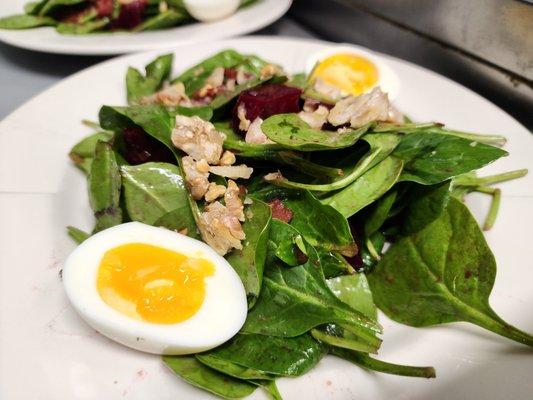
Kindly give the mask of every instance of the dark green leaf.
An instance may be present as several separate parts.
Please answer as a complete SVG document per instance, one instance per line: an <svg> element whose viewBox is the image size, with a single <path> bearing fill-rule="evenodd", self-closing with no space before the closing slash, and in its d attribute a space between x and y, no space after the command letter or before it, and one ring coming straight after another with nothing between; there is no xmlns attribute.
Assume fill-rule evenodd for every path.
<svg viewBox="0 0 533 400"><path fill-rule="evenodd" d="M328 279L337 277L341 275L347 275L354 274L355 272L354 268L348 263L344 256L336 252L319 251L319 255L321 262L324 275Z"/></svg>
<svg viewBox="0 0 533 400"><path fill-rule="evenodd" d="M179 232L180 232L196 239L202 239L199 233L190 207L188 203L187 203L163 215L152 224L155 226L162 227Z"/></svg>
<svg viewBox="0 0 533 400"><path fill-rule="evenodd" d="M57 24L56 21L51 18L32 15L21 14L19 15L14 15L6 17L0 18L0 29L9 29L13 30L33 28L41 26L53 26Z"/></svg>
<svg viewBox="0 0 533 400"><path fill-rule="evenodd" d="M251 205L246 206L245 211L246 219L242 226L246 237L244 241L242 250L233 250L226 258L238 274L242 281L246 291L249 308L254 305L261 289L264 266L265 263L271 218L271 211L268 205L258 200L254 199Z"/></svg>
<svg viewBox="0 0 533 400"><path fill-rule="evenodd" d="M173 54L168 54L156 58L156 59L147 65L145 69L145 77L136 69L131 67L127 71L126 80L128 103L133 103L138 101L143 97L154 93L162 87L164 81L168 79L172 68Z"/></svg>
<svg viewBox="0 0 533 400"><path fill-rule="evenodd" d="M305 244L303 240L303 236L295 228L288 224L277 219L273 219L271 223L271 228L268 243L268 250L270 257L275 256L290 266L296 266L304 263L298 260L297 249L298 247L303 254L306 254Z"/></svg>
<svg viewBox="0 0 533 400"><path fill-rule="evenodd" d="M245 367L224 359L213 357L208 353L196 354L196 358L205 365L220 372L238 379L249 380L271 380L275 378L274 376L254 369Z"/></svg>
<svg viewBox="0 0 533 400"><path fill-rule="evenodd" d="M163 29L175 26L180 24L190 19L190 15L171 9L167 10L167 11L160 13L145 20L139 25L132 30L136 32Z"/></svg>
<svg viewBox="0 0 533 400"><path fill-rule="evenodd" d="M367 125L356 130L352 129L345 129L337 131L328 131L312 128L296 114L277 114L266 119L261 126L262 130L268 138L286 148L302 151L330 150L343 148L352 146L368 130L369 126Z"/></svg>
<svg viewBox="0 0 533 400"><path fill-rule="evenodd" d="M439 217L443 213L447 206L450 197L451 181L446 181L437 185L425 186L416 185L409 194L409 199L407 199L407 208L405 209L401 225L402 233L407 235L419 231Z"/></svg>
<svg viewBox="0 0 533 400"><path fill-rule="evenodd" d="M44 16L48 15L57 8L62 7L67 7L76 5L84 2L87 0L49 0L45 3L44 3L40 9L39 14L40 16Z"/></svg>
<svg viewBox="0 0 533 400"><path fill-rule="evenodd" d="M94 158L88 178L89 194L89 201L94 213L96 220L94 231L97 232L122 223L122 211L120 205L121 181L119 170L111 144L102 141L98 141L95 148Z"/></svg>
<svg viewBox="0 0 533 400"><path fill-rule="evenodd" d="M383 224L387 219L397 196L397 191L393 189L388 192L376 201L375 204L369 214L365 219L364 231L365 237L368 237L379 230Z"/></svg>
<svg viewBox="0 0 533 400"><path fill-rule="evenodd" d="M342 301L369 318L373 320L377 320L377 310L373 300L372 294L365 274L361 273L357 273L350 275L346 275L326 280L327 284L331 291Z"/></svg>
<svg viewBox="0 0 533 400"><path fill-rule="evenodd" d="M200 388L226 399L239 399L247 396L253 393L256 388L255 385L243 380L236 379L216 371L199 362L194 356L164 356L163 360L172 371L189 383Z"/></svg>
<svg viewBox="0 0 533 400"><path fill-rule="evenodd" d="M121 166L125 196L125 202L128 213L132 220L152 225L168 213L179 207L184 211L181 216L182 223L187 222L187 227L194 227L194 220L190 220L192 215L186 209L189 195L185 183L178 166L167 163L157 163L152 162L134 166Z"/></svg>
<svg viewBox="0 0 533 400"><path fill-rule="evenodd" d="M463 203L451 197L446 211L436 220L420 231L410 236L402 238L391 246L369 279L376 303L389 317L399 322L414 326L425 326L458 321L467 321L524 344L533 345L533 337L504 322L496 314L490 307L488 299L494 283L496 272L495 260L477 223Z"/></svg>
<svg viewBox="0 0 533 400"><path fill-rule="evenodd" d="M388 191L398 180L403 169L403 161L395 157L389 156L361 176L348 186L332 195L323 199L322 202L327 205L331 206L347 218L353 215L363 208L372 203Z"/></svg>
<svg viewBox="0 0 533 400"><path fill-rule="evenodd" d="M446 180L450 178L482 167L507 154L504 150L491 146L448 134L428 133L422 132L405 135L393 154L405 161L405 170L400 180L408 180L423 184L435 184Z"/></svg>
<svg viewBox="0 0 533 400"><path fill-rule="evenodd" d="M60 23L56 28L59 33L69 35L75 35L86 34L97 31L101 30L107 26L110 22L108 18L98 19L89 21L84 23Z"/></svg>
<svg viewBox="0 0 533 400"><path fill-rule="evenodd" d="M83 139L72 148L69 154L69 156L74 163L83 171L87 174L89 173L94 155L96 144L99 141L103 141L110 142L114 135L110 132L97 132Z"/></svg>
<svg viewBox="0 0 533 400"><path fill-rule="evenodd" d="M267 374L282 376L298 376L307 372L319 362L324 353L324 348L308 334L290 338L284 338L252 334L236 336L227 343L213 350L198 356L199 360L214 358L231 362Z"/></svg>

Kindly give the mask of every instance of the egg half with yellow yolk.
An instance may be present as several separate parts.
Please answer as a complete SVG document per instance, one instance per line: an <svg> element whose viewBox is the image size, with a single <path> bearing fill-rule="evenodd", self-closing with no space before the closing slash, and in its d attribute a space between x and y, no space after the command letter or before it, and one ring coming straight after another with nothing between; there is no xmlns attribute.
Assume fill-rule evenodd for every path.
<svg viewBox="0 0 533 400"><path fill-rule="evenodd" d="M63 281L67 296L74 307L84 320L100 333L126 346L150 353L172 355L196 353L216 347L234 336L244 324L247 313L246 293L239 277L227 261L203 242L163 228L154 227L137 222L131 222L107 229L88 238L69 255L63 269Z"/></svg>
<svg viewBox="0 0 533 400"><path fill-rule="evenodd" d="M328 47L308 57L306 65L306 71L310 76L310 81L314 82L318 77L325 83L340 90L343 96L352 95L357 96L368 92L378 85L392 99L397 96L399 89L399 81L396 75L383 58L375 54L355 46L343 45Z"/></svg>

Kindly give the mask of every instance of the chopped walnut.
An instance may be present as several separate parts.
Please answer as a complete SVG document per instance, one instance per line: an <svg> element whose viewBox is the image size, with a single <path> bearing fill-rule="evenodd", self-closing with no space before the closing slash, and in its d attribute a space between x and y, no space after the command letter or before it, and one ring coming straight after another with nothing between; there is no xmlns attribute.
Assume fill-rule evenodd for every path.
<svg viewBox="0 0 533 400"><path fill-rule="evenodd" d="M342 98L342 94L341 90L336 87L329 84L320 78L316 78L313 84L313 88L317 93L326 97L332 100L336 101Z"/></svg>
<svg viewBox="0 0 533 400"><path fill-rule="evenodd" d="M171 107L179 105L190 105L190 100L187 96L185 90L184 84L181 82L176 83L165 87L161 90L151 95L141 98L140 103L143 104L161 104L166 106Z"/></svg>
<svg viewBox="0 0 533 400"><path fill-rule="evenodd" d="M243 84L247 82L251 79L253 75L247 72L241 67L239 67L238 69L237 67L236 78L236 83L239 85Z"/></svg>
<svg viewBox="0 0 533 400"><path fill-rule="evenodd" d="M328 108L320 104L317 109L311 112L307 111L302 111L297 115L312 128L317 129L321 129L323 125L327 122L327 119L329 112Z"/></svg>
<svg viewBox="0 0 533 400"><path fill-rule="evenodd" d="M228 150L226 150L222 155L219 162L219 165L224 166L228 166L232 165L236 162L236 158L234 153Z"/></svg>
<svg viewBox="0 0 533 400"><path fill-rule="evenodd" d="M225 84L226 90L227 90L231 92L235 90L236 86L236 80L234 79L228 79Z"/></svg>
<svg viewBox="0 0 533 400"><path fill-rule="evenodd" d="M209 122L203 120L197 116L190 117L177 115L175 120L176 124L171 136L172 144L183 151L196 160L204 159L210 164L217 164L222 154L223 149L222 145L226 136L215 129L214 125Z"/></svg>
<svg viewBox="0 0 533 400"><path fill-rule="evenodd" d="M240 198L240 190L236 183L232 180L228 180L228 186L225 193L224 198L225 203L228 210L230 214L236 217L241 221L245 221L244 214L244 208L243 203Z"/></svg>
<svg viewBox="0 0 533 400"><path fill-rule="evenodd" d="M260 117L256 117L250 125L247 130L245 137L245 142L255 144L262 144L275 143L269 139L264 133L261 128L261 125L263 121Z"/></svg>
<svg viewBox="0 0 533 400"><path fill-rule="evenodd" d="M226 177L232 179L249 179L253 172L253 168L251 168L243 164L239 165L227 166L211 166L208 171L216 175Z"/></svg>
<svg viewBox="0 0 533 400"><path fill-rule="evenodd" d="M276 171L278 172L267 173L269 174L265 175L263 179L268 182L274 181L277 180L281 180L285 179L281 173L282 172Z"/></svg>
<svg viewBox="0 0 533 400"><path fill-rule="evenodd" d="M272 64L267 64L261 69L260 74L260 79L264 79L268 77L273 76L281 72L279 67L276 66Z"/></svg>
<svg viewBox="0 0 533 400"><path fill-rule="evenodd" d="M238 126L241 131L246 131L250 128L251 121L247 119L246 114L246 109L244 103L240 103L237 109L237 114L239 121L239 126Z"/></svg>
<svg viewBox="0 0 533 400"><path fill-rule="evenodd" d="M206 194L205 193L205 198L206 202L212 202L218 198L224 195L226 191L226 187L222 185L219 185L213 182L211 182L210 184L209 182L209 187Z"/></svg>
<svg viewBox="0 0 533 400"><path fill-rule="evenodd" d="M242 245L241 241L246 237L238 217L231 214L227 207L223 205L220 202L216 201L205 206L205 211L200 214L198 224L200 232L204 241L218 253L223 256L232 249L242 249Z"/></svg>
<svg viewBox="0 0 533 400"><path fill-rule="evenodd" d="M218 67L213 70L213 71L210 76L206 79L206 84L210 85L213 87L217 87L222 85L224 81L224 68L222 67Z"/></svg>
<svg viewBox="0 0 533 400"><path fill-rule="evenodd" d="M207 164L204 159L198 162L196 162L191 156L187 156L182 158L183 167L185 175L186 182L190 190L192 196L195 200L199 200L205 195L208 190L209 186L208 175L209 177L209 166L207 165L207 171L205 171L205 164Z"/></svg>
<svg viewBox="0 0 533 400"><path fill-rule="evenodd" d="M390 104L387 96L378 86L370 92L356 97L350 96L337 102L335 106L331 109L328 117L328 121L335 126L343 125L349 123L352 128L357 128L374 121L387 121L389 117Z"/></svg>

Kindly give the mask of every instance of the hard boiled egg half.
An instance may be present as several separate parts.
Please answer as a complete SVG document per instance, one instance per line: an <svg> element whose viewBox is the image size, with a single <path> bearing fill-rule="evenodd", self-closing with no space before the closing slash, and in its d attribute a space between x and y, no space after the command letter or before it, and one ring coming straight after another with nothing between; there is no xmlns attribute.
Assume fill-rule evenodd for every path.
<svg viewBox="0 0 533 400"><path fill-rule="evenodd" d="M209 22L225 18L233 14L238 8L242 0L183 0L183 3L187 11L197 20L205 22Z"/></svg>
<svg viewBox="0 0 533 400"><path fill-rule="evenodd" d="M115 226L95 234L78 246L69 256L63 268L63 281L67 296L78 313L95 329L111 339L129 347L151 353L172 355L196 353L216 347L234 336L244 324L247 313L247 302L244 287L239 277L227 261L205 243L172 231L135 222Z"/></svg>
<svg viewBox="0 0 533 400"><path fill-rule="evenodd" d="M340 90L343 96L353 95L357 96L368 92L378 85L393 100L399 92L399 79L395 73L382 57L356 46L340 45L326 48L310 56L306 63L306 71L310 76L310 82L314 82L318 78L328 85Z"/></svg>

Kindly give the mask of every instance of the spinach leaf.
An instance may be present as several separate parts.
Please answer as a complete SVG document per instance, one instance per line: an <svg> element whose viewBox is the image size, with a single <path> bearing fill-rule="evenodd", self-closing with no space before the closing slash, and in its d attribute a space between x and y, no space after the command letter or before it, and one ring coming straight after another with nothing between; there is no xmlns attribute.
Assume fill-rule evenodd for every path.
<svg viewBox="0 0 533 400"><path fill-rule="evenodd" d="M372 358L368 354L337 347L330 347L330 353L336 356L351 362L363 368L379 372L403 376L429 378L433 378L437 376L433 367L419 367L394 364Z"/></svg>
<svg viewBox="0 0 533 400"><path fill-rule="evenodd" d="M83 139L72 148L69 154L69 156L74 163L78 167L87 174L90 172L92 161L94 157L95 149L97 142L101 141L110 142L113 137L113 133L104 131L95 133Z"/></svg>
<svg viewBox="0 0 533 400"><path fill-rule="evenodd" d="M400 239L387 251L373 274L369 275L369 280L376 303L391 319L413 326L427 326L458 321L470 322L508 338L527 345L533 346L533 337L504 322L490 307L488 299L494 283L496 271L495 260L477 223L463 203L451 197L446 211L436 220L417 233Z"/></svg>
<svg viewBox="0 0 533 400"><path fill-rule="evenodd" d="M193 356L164 356L163 360L172 371L186 381L191 384L226 399L239 399L247 396L253 393L257 389L255 385L246 381L230 377L206 366L200 362Z"/></svg>
<svg viewBox="0 0 533 400"><path fill-rule="evenodd" d="M403 169L403 161L395 157L389 156L369 170L348 186L332 195L321 200L323 204L331 206L345 217L347 218L355 214L360 210L373 202L387 192L398 180Z"/></svg>
<svg viewBox="0 0 533 400"><path fill-rule="evenodd" d="M128 103L133 103L137 102L143 97L154 93L162 87L164 81L168 79L171 72L173 59L173 54L169 54L160 56L146 66L145 71L146 73L144 77L137 69L130 67L127 72L126 79L127 95Z"/></svg>
<svg viewBox="0 0 533 400"><path fill-rule="evenodd" d="M168 10L148 18L143 22L139 25L134 28L133 31L136 32L154 30L163 29L175 26L190 19L190 16L184 13L171 9Z"/></svg>
<svg viewBox="0 0 533 400"><path fill-rule="evenodd" d="M261 125L262 130L269 139L281 145L286 148L302 151L330 150L343 148L353 146L361 136L366 133L370 126L366 125L356 130L348 128L336 131L328 131L312 128L296 114L278 114L267 118Z"/></svg>
<svg viewBox="0 0 533 400"><path fill-rule="evenodd" d="M254 334L241 334L236 336L227 343L215 349L197 356L202 361L206 359L213 358L226 361L267 374L278 376L298 376L307 372L317 364L324 354L324 347L308 334L290 338L284 338Z"/></svg>
<svg viewBox="0 0 533 400"><path fill-rule="evenodd" d="M255 306L249 313L242 332L282 337L293 337L301 335L319 325L327 323L336 323L343 324L358 337L366 350L373 353L379 346L380 341L375 335L380 332L380 327L374 322L338 299L327 286L320 265L318 255L310 245L308 251L309 260L305 264L292 268L288 268L275 264L269 265L264 278L262 292Z"/></svg>
<svg viewBox="0 0 533 400"><path fill-rule="evenodd" d="M81 244L84 241L91 236L90 234L72 226L67 226L67 230L68 234L77 244Z"/></svg>
<svg viewBox="0 0 533 400"><path fill-rule="evenodd" d="M52 18L33 15L22 14L18 15L14 15L0 18L0 29L11 29L9 30L25 29L43 26L55 26L57 23Z"/></svg>
<svg viewBox="0 0 533 400"><path fill-rule="evenodd" d="M407 206L404 212L401 225L402 233L407 235L419 231L439 217L443 213L447 206L451 195L451 181L449 180L439 184L427 186L416 185L409 193L409 199L406 198Z"/></svg>
<svg viewBox="0 0 533 400"><path fill-rule="evenodd" d="M191 219L192 215L187 207L188 203L188 192L179 167L173 164L151 162L135 166L121 166L126 208L132 220L152 225L168 213L179 207L184 213L180 216L182 223L186 223L186 228L195 226L194 219Z"/></svg>
<svg viewBox="0 0 533 400"><path fill-rule="evenodd" d="M261 201L254 199L252 204L246 206L245 211L246 219L242 226L246 238L243 243L243 250L234 249L226 258L238 274L241 279L246 290L249 308L254 305L261 290L263 273L265 263L271 219L271 210L269 206Z"/></svg>
<svg viewBox="0 0 533 400"><path fill-rule="evenodd" d="M97 221L93 232L97 232L122 223L122 212L120 204L121 179L119 170L111 144L101 141L96 143L94 158L88 178L89 194L89 201L95 217Z"/></svg>
<svg viewBox="0 0 533 400"><path fill-rule="evenodd" d="M57 8L60 7L66 7L76 5L82 3L87 0L48 0L47 2L43 4L41 10L40 8L39 14L40 16L44 16L48 15Z"/></svg>
<svg viewBox="0 0 533 400"><path fill-rule="evenodd" d="M166 228L172 230L183 233L190 237L197 239L201 239L192 211L188 203L181 205L177 208L163 215L154 222L152 225Z"/></svg>
<svg viewBox="0 0 533 400"><path fill-rule="evenodd" d="M168 109L171 116L174 117L177 115L192 116L197 116L206 121L210 121L213 115L213 109L208 106L194 107L190 107L176 106L176 107Z"/></svg>
<svg viewBox="0 0 533 400"><path fill-rule="evenodd" d="M208 367L235 378L246 380L271 380L275 378L275 376L250 368L240 365L222 358L213 357L208 353L202 353L195 356L200 362Z"/></svg>
<svg viewBox="0 0 533 400"><path fill-rule="evenodd" d="M337 277L341 275L349 275L355 273L354 269L342 255L336 252L320 251L319 249L319 255L324 275L328 279Z"/></svg>
<svg viewBox="0 0 533 400"><path fill-rule="evenodd" d="M145 106L115 107L113 106L103 106L99 113L99 118L101 126L105 129L117 132L121 131L125 127L135 124L140 126L147 133L167 146L172 151L176 150L171 141L171 133L174 126L173 119L165 108L159 105L147 105Z"/></svg>
<svg viewBox="0 0 533 400"><path fill-rule="evenodd" d="M303 263L298 259L297 248L305 255L306 251L304 240L300 232L290 225L277 219L273 219L271 223L271 228L268 243L269 261L272 262L272 256L275 256L285 263L290 266L296 266Z"/></svg>
<svg viewBox="0 0 533 400"><path fill-rule="evenodd" d="M365 219L364 231L365 237L368 237L379 230L389 216L389 214L397 197L397 190L392 189L376 201L375 204L369 214Z"/></svg>
<svg viewBox="0 0 533 400"><path fill-rule="evenodd" d="M308 77L306 73L302 72L302 73L293 74L290 78L287 83L288 86L291 86L299 88L303 90L307 88L308 82Z"/></svg>
<svg viewBox="0 0 533 400"><path fill-rule="evenodd" d="M450 178L482 167L507 154L504 150L495 147L447 134L419 132L405 135L393 154L405 161L405 170L401 177L402 181L412 181L422 184L436 184Z"/></svg>
<svg viewBox="0 0 533 400"><path fill-rule="evenodd" d="M331 291L334 293L337 298L363 314L373 320L377 320L377 309L374 303L371 291L365 273L356 273L352 275L346 275L328 279L326 282Z"/></svg>
<svg viewBox="0 0 533 400"><path fill-rule="evenodd" d="M185 86L186 92L189 96L203 87L206 80L212 73L214 69L218 67L231 68L243 63L247 57L231 49L226 49L202 61L196 65L190 68L173 80L173 82L181 81Z"/></svg>
<svg viewBox="0 0 533 400"><path fill-rule="evenodd" d="M109 24L110 20L107 18L102 18L88 21L83 23L61 23L57 25L57 30L60 34L73 35L87 34L93 32L98 31L104 28Z"/></svg>

